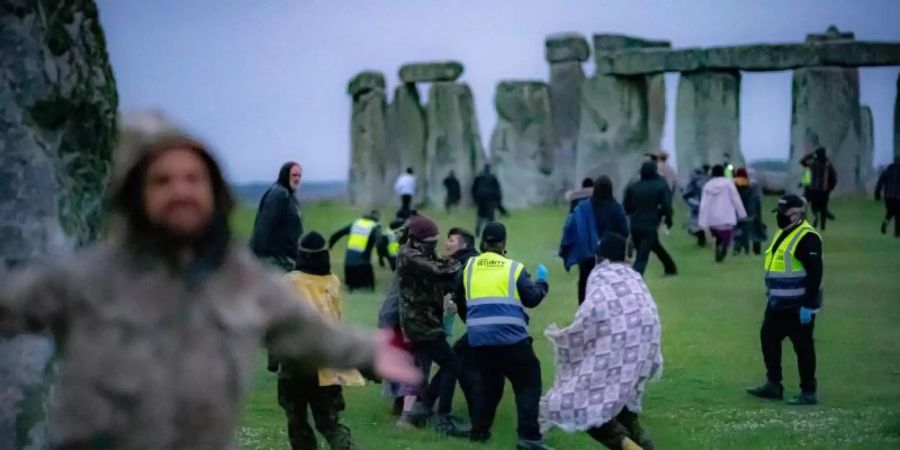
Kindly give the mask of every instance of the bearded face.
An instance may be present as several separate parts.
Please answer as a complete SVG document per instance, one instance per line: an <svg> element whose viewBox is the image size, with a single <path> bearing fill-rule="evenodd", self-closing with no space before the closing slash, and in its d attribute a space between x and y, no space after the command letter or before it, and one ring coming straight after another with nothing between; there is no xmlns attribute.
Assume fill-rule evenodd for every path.
<svg viewBox="0 0 900 450"><path fill-rule="evenodd" d="M148 166L143 186L144 207L147 220L157 228L165 230L175 236L190 238L198 237L207 229L213 216L215 205L212 185L208 168L197 152L186 148L174 148L163 151L154 157Z"/></svg>

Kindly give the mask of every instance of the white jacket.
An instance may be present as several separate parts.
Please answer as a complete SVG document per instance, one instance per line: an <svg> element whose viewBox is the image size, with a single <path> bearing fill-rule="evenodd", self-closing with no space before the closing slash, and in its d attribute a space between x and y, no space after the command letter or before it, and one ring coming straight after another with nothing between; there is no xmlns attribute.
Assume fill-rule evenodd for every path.
<svg viewBox="0 0 900 450"><path fill-rule="evenodd" d="M399 196L406 195L414 195L416 190L416 179L414 175L406 173L402 173L395 181L394 188L395 194Z"/></svg>

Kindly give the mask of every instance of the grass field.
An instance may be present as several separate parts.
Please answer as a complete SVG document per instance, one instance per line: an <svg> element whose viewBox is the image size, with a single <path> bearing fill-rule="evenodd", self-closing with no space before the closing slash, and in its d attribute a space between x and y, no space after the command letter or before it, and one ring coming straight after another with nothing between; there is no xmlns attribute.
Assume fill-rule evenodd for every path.
<svg viewBox="0 0 900 450"><path fill-rule="evenodd" d="M679 266L679 277L663 278L660 262L652 258L646 277L662 316L664 367L662 380L649 386L644 402L643 422L660 449L900 449L900 240L878 234L882 205L869 200L834 201L833 209L838 217L825 234L825 308L816 323L820 406L797 408L747 397L743 389L765 380L757 336L765 304L760 257L750 256L730 257L722 265L714 265L712 250L696 248L685 232L677 229L663 239ZM556 255L565 209L558 207L515 211L506 221L509 231L509 256L533 267L541 261L550 267L551 294L532 314L531 330L542 366L545 390L552 383L554 368L550 344L541 334L548 324L568 325L576 307L576 272L566 273ZM509 385L500 407L492 441L483 446L436 436L427 431L409 433L396 430L377 385L345 390L348 407L344 416L360 449L515 449L515 410ZM275 400L275 376L266 372L261 360L256 387L246 404L240 441L248 449L288 449L284 417ZM356 212L345 206L321 204L304 207L305 228L326 234L355 218ZM373 328L381 294L351 294L346 300L349 321ZM548 434L547 442L559 450L602 447L583 434L568 434L556 430ZM795 361L788 341L784 342L785 395L793 395L799 388ZM472 211L452 215L434 213L443 231L455 225L471 227L475 219ZM235 220L241 237L250 233L254 211L244 208ZM377 269L379 293L384 291L390 273ZM341 273L343 246L332 254L333 267ZM466 416L462 395L456 393L455 414ZM775 218L767 219L771 233ZM679 210L676 223L686 215Z"/></svg>

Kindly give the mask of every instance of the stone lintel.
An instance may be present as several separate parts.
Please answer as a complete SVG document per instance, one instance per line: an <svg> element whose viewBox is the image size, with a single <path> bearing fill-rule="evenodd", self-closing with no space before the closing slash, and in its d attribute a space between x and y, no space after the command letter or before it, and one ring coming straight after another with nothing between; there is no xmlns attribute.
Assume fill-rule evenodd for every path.
<svg viewBox="0 0 900 450"><path fill-rule="evenodd" d="M400 79L405 83L428 82L439 82L443 81L448 82L456 81L462 74L464 70L463 66L460 62L454 61L437 61L435 62L427 62L406 64L401 67L399 73Z"/></svg>
<svg viewBox="0 0 900 450"><path fill-rule="evenodd" d="M587 61L590 56L590 48L587 39L582 35L578 33L560 33L547 36L545 40L545 58L549 63L576 61L581 62Z"/></svg>

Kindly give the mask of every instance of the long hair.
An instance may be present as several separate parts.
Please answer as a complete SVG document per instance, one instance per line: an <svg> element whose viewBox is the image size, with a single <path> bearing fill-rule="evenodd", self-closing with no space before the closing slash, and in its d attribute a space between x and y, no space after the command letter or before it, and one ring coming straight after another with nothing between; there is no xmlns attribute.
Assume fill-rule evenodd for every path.
<svg viewBox="0 0 900 450"><path fill-rule="evenodd" d="M293 193L294 191L290 183L290 173L291 169L295 166L299 166L299 164L292 161L288 161L281 166L276 183L286 188L289 192Z"/></svg>
<svg viewBox="0 0 900 450"><path fill-rule="evenodd" d="M611 180L607 175L602 175L595 181L591 201L593 206L597 207L613 199L613 185Z"/></svg>

